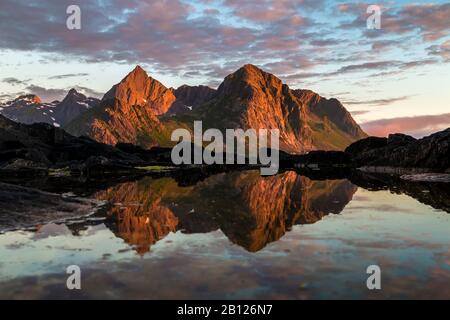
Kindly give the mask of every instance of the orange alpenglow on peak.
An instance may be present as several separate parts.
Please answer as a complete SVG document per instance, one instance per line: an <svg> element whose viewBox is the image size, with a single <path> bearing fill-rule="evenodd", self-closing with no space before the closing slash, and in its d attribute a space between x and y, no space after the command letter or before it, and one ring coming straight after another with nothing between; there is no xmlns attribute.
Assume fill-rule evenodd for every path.
<svg viewBox="0 0 450 320"><path fill-rule="evenodd" d="M118 84L112 87L112 89L106 93L102 100L104 101L117 100L116 107L128 109L134 106L147 106L151 108L155 115L160 115L166 113L172 104L176 99L172 91L156 80L150 77L144 69L138 65L135 69L131 72Z"/></svg>
<svg viewBox="0 0 450 320"><path fill-rule="evenodd" d="M13 101L17 102L22 101L26 101L30 103L31 104L38 104L42 103L41 99L39 96L32 94L28 94L26 95L22 95L18 97Z"/></svg>
<svg viewBox="0 0 450 320"><path fill-rule="evenodd" d="M209 128L230 129L237 128L246 129L278 129L280 133L280 149L290 153L303 153L313 150L343 150L353 142L367 136L337 99L326 99L311 91L303 90L294 90L273 74L266 72L253 64L246 64L233 73L227 76L217 90L202 86L182 86L177 89L169 89L148 75L142 67L138 66L105 94L100 106L66 127L69 132L75 135L88 135L101 142L112 144L120 142L132 143L147 148L157 145L162 146L171 146L170 135L174 128L192 128L194 121L204 121L205 130Z"/></svg>

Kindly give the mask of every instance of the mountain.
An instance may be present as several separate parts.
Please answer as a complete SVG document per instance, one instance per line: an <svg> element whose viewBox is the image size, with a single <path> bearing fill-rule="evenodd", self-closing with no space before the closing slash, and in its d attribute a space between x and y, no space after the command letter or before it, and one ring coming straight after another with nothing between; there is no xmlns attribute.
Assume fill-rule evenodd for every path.
<svg viewBox="0 0 450 320"><path fill-rule="evenodd" d="M0 114L1 114L14 121L26 124L39 123L47 123L56 126L56 127L63 126L90 108L98 104L100 100L93 98L89 98L73 89L72 88L62 102L56 101L49 103L44 103L37 95L26 95L20 96L14 100L0 106Z"/></svg>
<svg viewBox="0 0 450 320"><path fill-rule="evenodd" d="M177 99L170 108L168 114L177 114L194 110L199 106L205 103L213 98L217 91L207 86L192 86L184 85L172 91Z"/></svg>
<svg viewBox="0 0 450 320"><path fill-rule="evenodd" d="M328 99L322 97L316 93L310 90L305 90L299 89L292 92L300 99L303 104L307 106L309 112L315 115L324 121L330 121L336 125L339 129L353 137L359 138L357 139L368 137L365 133L352 117L350 113L345 108L340 101L334 98Z"/></svg>
<svg viewBox="0 0 450 320"><path fill-rule="evenodd" d="M1 114L14 121L29 124L37 122L45 122L50 123L52 120L53 115L52 115L54 108L57 105L53 103L42 103L41 99L36 95L31 94L29 95L23 95L19 97L0 106L0 114Z"/></svg>
<svg viewBox="0 0 450 320"><path fill-rule="evenodd" d="M264 72L252 65L246 65L234 73L226 77L224 81L219 87L215 98L192 113L188 115L187 121L191 122L202 118L204 127L211 128L228 129L241 128L245 130L250 128L257 129L263 128L280 130L280 149L287 151L306 151L306 147L312 147L310 131L305 120L306 116L305 110L301 108L296 98L290 91L287 85L283 84L279 79L272 75Z"/></svg>
<svg viewBox="0 0 450 320"><path fill-rule="evenodd" d="M141 165L145 162L138 157L120 150L112 146L99 143L87 137L75 137L68 134L62 129L45 123L37 123L29 125L15 122L1 115L0 116L0 175L19 175L25 172L28 178L41 174L47 175L47 169L52 167L78 169L90 165L97 166L96 161L102 162L110 167L114 164L115 170L119 170L121 166L134 166Z"/></svg>
<svg viewBox="0 0 450 320"><path fill-rule="evenodd" d="M164 136L165 128L157 116L166 113L176 99L174 93L156 80L148 76L146 72L138 66L119 83L113 86L104 96L100 104L77 118L66 126L67 131L75 135L87 135L100 142L114 145L119 142L130 143L148 148L158 145L169 139Z"/></svg>
<svg viewBox="0 0 450 320"><path fill-rule="evenodd" d="M292 90L278 78L252 65L245 65L234 73L226 77L212 100L199 107L191 113L179 116L181 121L188 122L199 119L203 120L204 127L224 129L228 128L280 129L280 149L292 153L302 153L312 150L320 149L325 150L341 150L353 142L367 136L356 123L348 112L337 99L326 100L311 91L297 90Z"/></svg>
<svg viewBox="0 0 450 320"><path fill-rule="evenodd" d="M257 171L235 171L225 174L212 175L194 186L180 186L174 179L166 177L161 179L145 178L138 181L121 183L94 195L96 199L116 204L108 210L105 225L113 231L116 235L132 245L140 255L149 251L151 246L173 232L181 230L186 234L211 232L220 229L229 240L251 252L257 252L270 243L280 239L296 225L313 224L330 214L339 214L351 200L358 187L345 180L313 181L292 171L269 177L261 177ZM233 197L234 201L230 202L228 197Z"/></svg>
<svg viewBox="0 0 450 320"><path fill-rule="evenodd" d="M280 129L280 150L292 153L304 153L315 149L330 150L342 150L353 142L367 136L337 99L325 99L310 91L302 90L292 90L277 77L249 64L244 66L224 79L217 91L208 87L202 86L195 87L183 86L175 90L167 88L147 74L139 65L119 83L106 93L100 105L83 114L66 126L67 131L75 135L87 135L100 142L111 144L122 142L135 144L147 148L157 145L168 146L174 144L169 140L172 130L180 127L192 129L194 120L202 120L204 129L210 128L227 129Z"/></svg>
<svg viewBox="0 0 450 320"><path fill-rule="evenodd" d="M61 102L56 105L54 112L55 117L57 121L62 127L89 109L99 104L100 101L97 99L88 97L78 92L74 89L71 89L68 93L66 97Z"/></svg>
<svg viewBox="0 0 450 320"><path fill-rule="evenodd" d="M166 113L176 98L172 91L164 86L158 81L148 76L148 74L138 65L134 70L125 77L122 81L111 88L105 95L101 101L106 102L113 103L115 108L119 108L126 112L127 111L134 107L140 107L151 110L156 115L160 115Z"/></svg>

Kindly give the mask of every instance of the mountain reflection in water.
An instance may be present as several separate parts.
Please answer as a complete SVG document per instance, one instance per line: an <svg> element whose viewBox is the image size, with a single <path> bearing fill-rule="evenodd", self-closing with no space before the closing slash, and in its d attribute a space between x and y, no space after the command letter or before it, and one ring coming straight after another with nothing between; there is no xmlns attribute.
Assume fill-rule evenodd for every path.
<svg viewBox="0 0 450 320"><path fill-rule="evenodd" d="M197 233L206 233L220 229L230 241L252 252L259 251L269 243L278 240L296 224L313 224L327 215L340 213L351 200L358 187L346 180L314 181L293 172L286 172L276 176L261 177L258 171L246 171L220 174L212 176L193 186L183 187L178 185L176 181L170 178L155 179L147 178L134 182L127 182L96 193L95 197L100 200L105 200L113 205L107 212L108 218L106 224L115 234L134 247L139 254L144 254L149 251L151 246L171 232L181 231L188 234Z"/></svg>
<svg viewBox="0 0 450 320"><path fill-rule="evenodd" d="M2 207L6 230L0 224L0 299L36 298L43 299L341 299L448 299L450 295L450 214L450 191L446 184L406 182L394 177L351 172L345 175L317 176L318 172L308 173L310 178L295 172L286 172L270 177L261 177L258 170L196 176L148 177L139 180L101 181L88 184L50 179L38 183L48 191L68 192L99 200L106 200L107 205L91 216L70 218L56 223L53 219L60 217L46 214L38 224L31 207L33 203L22 196L19 209L4 202ZM82 270L82 290L66 290L66 267L77 264ZM367 267L374 264L380 266L382 273L382 291L367 290ZM54 203L41 200L42 206L46 205L50 212L60 211ZM17 221L16 229L8 229Z"/></svg>

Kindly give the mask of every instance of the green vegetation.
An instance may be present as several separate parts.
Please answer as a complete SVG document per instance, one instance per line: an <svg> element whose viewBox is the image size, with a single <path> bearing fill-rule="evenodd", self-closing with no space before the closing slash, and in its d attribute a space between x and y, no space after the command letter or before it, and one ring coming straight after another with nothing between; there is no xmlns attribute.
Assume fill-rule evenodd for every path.
<svg viewBox="0 0 450 320"><path fill-rule="evenodd" d="M343 150L355 140L341 130L334 124L331 122L327 121L323 123L315 122L309 125L312 130L312 136L313 144L319 148L317 149L322 149Z"/></svg>
<svg viewBox="0 0 450 320"><path fill-rule="evenodd" d="M67 177L71 175L70 170L68 167L64 167L66 168L50 169L49 170L48 175L51 177Z"/></svg>
<svg viewBox="0 0 450 320"><path fill-rule="evenodd" d="M172 171L176 169L176 167L168 166L160 166L154 165L156 166L148 166L140 167L136 167L136 169L143 170L150 172L158 173L163 172L168 172Z"/></svg>

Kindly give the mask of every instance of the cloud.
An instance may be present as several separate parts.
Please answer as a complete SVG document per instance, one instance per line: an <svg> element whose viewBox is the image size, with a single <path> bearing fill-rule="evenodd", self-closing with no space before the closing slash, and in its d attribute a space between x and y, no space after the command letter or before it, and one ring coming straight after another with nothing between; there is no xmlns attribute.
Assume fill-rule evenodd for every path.
<svg viewBox="0 0 450 320"><path fill-rule="evenodd" d="M302 25L306 22L305 18L299 15L299 9L305 10L322 8L324 1L322 0L285 0L281 1L277 0L249 0L245 1L237 0L225 0L224 5L232 9L235 15L253 22L261 23L274 22L281 22L279 21L289 22L298 26Z"/></svg>
<svg viewBox="0 0 450 320"><path fill-rule="evenodd" d="M336 70L328 72L302 72L285 76L282 78L289 80L294 80L310 78L320 78L350 74L355 73L374 72L365 77L368 78L392 75L396 75L411 69L439 63L439 61L435 59L430 58L426 59L407 61L400 61L392 60L368 62L345 65Z"/></svg>
<svg viewBox="0 0 450 320"><path fill-rule="evenodd" d="M7 77L2 80L2 82L15 86L17 85L21 85L25 84L30 80L20 80L14 77Z"/></svg>
<svg viewBox="0 0 450 320"><path fill-rule="evenodd" d="M62 100L67 93L67 90L63 89L44 88L44 87L39 86L35 85L30 85L26 87L26 89L29 93L38 95L43 101L47 101Z"/></svg>
<svg viewBox="0 0 450 320"><path fill-rule="evenodd" d="M403 101L408 99L412 96L402 96L400 97L391 98L385 99L380 99L356 101L349 101L343 102L345 106L346 105L363 105L380 106L384 106L392 104L399 101Z"/></svg>
<svg viewBox="0 0 450 320"><path fill-rule="evenodd" d="M392 8L384 8L383 18L386 22L384 35L397 36L393 39L365 34L366 4L345 3L340 5L338 14L330 5L331 1L297 0L203 0L190 1L180 0L103 0L83 1L80 5L82 12L82 30L70 30L66 28L66 7L73 2L66 0L41 0L37 3L24 0L1 0L0 5L0 54L2 49L28 52L51 53L52 59L90 63L140 64L152 71L170 77L181 77L215 86L228 74L246 63L256 64L294 85L305 85L305 81L333 80L337 77L350 74L364 78L392 76L414 68L448 60L448 46L444 43L440 46L431 47L425 52L419 52L417 41L422 41L422 34L438 31L439 35L448 29L448 21L438 14L441 10L446 13L447 5L397 5ZM403 21L408 18L413 18L409 24L417 34L411 35L401 28L400 32L394 33L394 20ZM385 48L402 49L405 54L413 45L415 55L383 55ZM82 73L53 75L50 80L88 76ZM398 61L394 57L410 57L411 61ZM343 17L347 20L339 27Z"/></svg>
<svg viewBox="0 0 450 320"><path fill-rule="evenodd" d="M381 119L360 124L361 126L369 135L378 136L386 136L395 133L404 133L419 138L450 127L450 112L445 114L405 117L386 119Z"/></svg>
<svg viewBox="0 0 450 320"><path fill-rule="evenodd" d="M447 40L447 41L443 43L440 45L434 45L427 48L428 54L432 56L437 56L441 57L443 61L448 62L450 62L450 40Z"/></svg>
<svg viewBox="0 0 450 320"><path fill-rule="evenodd" d="M350 112L353 116L357 116L366 114L370 112L369 110L356 110L354 111L350 111Z"/></svg>
<svg viewBox="0 0 450 320"><path fill-rule="evenodd" d="M324 38L323 33L307 33L307 29L314 26L314 21L304 16L303 10L314 10L324 5L324 1L300 0L285 0L281 1L263 0L243 1L228 0L216 8L195 7L195 2L176 0L155 1L151 0L121 0L87 1L81 5L82 17L81 30L67 30L65 9L70 1L42 0L36 5L24 0L3 0L0 4L0 27L2 34L0 41L0 49L48 52L62 55L67 59L79 59L89 63L110 62L147 65L153 70L176 76L188 72L190 68L214 64L220 66L227 62L235 62L229 71L249 62L262 65L271 60L282 60L291 67L289 74L295 68L306 68L312 66L313 48L300 50L300 46L310 41L314 44L326 47L335 43L336 39ZM202 2L210 7L217 2ZM20 29L16 27L16 21L22 21Z"/></svg>
<svg viewBox="0 0 450 320"><path fill-rule="evenodd" d="M47 78L51 80L56 79L63 79L77 77L84 77L90 75L87 73L75 73L71 74L64 74L52 76L51 76Z"/></svg>
<svg viewBox="0 0 450 320"><path fill-rule="evenodd" d="M90 88L85 87L76 85L78 86L73 87L79 92L87 96L87 97L100 98L105 94L101 92L99 92Z"/></svg>
<svg viewBox="0 0 450 320"><path fill-rule="evenodd" d="M13 100L15 96L14 96L10 94L2 94L4 93L0 94L0 103L5 103L5 102Z"/></svg>
<svg viewBox="0 0 450 320"><path fill-rule="evenodd" d="M367 62L359 64L354 64L341 67L341 68L333 73L334 74L339 74L362 71L383 69L391 67L395 67L399 65L400 62L396 61L379 61L375 62Z"/></svg>
<svg viewBox="0 0 450 320"><path fill-rule="evenodd" d="M424 41L433 41L445 37L449 35L450 25L450 3L438 4L409 4L399 7L382 7L381 26L381 30L368 30L366 27L366 21L369 15L366 11L369 4L365 3L351 4L353 3L347 3L337 6L340 11L354 16L354 20L346 21L341 24L341 28L346 29L357 29L364 30L364 34L369 37L379 37L386 36L387 33L396 34L404 34L414 32L418 32L422 37Z"/></svg>

